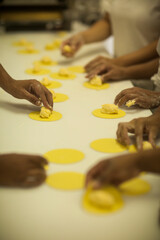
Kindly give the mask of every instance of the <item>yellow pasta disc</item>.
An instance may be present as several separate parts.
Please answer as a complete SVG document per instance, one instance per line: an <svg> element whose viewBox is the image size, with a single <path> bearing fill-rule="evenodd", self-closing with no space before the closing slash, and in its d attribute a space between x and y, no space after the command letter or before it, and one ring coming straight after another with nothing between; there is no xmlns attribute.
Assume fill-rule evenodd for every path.
<svg viewBox="0 0 160 240"><path fill-rule="evenodd" d="M39 50L34 49L34 50L30 52L26 50L18 50L18 53L23 54L35 54L39 53Z"/></svg>
<svg viewBox="0 0 160 240"><path fill-rule="evenodd" d="M111 86L107 83L105 83L99 86L97 86L93 85L88 82L84 82L83 85L84 87L96 90L101 90L109 88Z"/></svg>
<svg viewBox="0 0 160 240"><path fill-rule="evenodd" d="M49 85L45 86L50 89L53 88L58 88L62 86L62 84L61 83L56 81L52 81ZM43 85L43 84L42 83L42 85Z"/></svg>
<svg viewBox="0 0 160 240"><path fill-rule="evenodd" d="M85 177L83 174L75 172L57 172L59 173L52 174L47 177L46 182L48 185L54 188L62 190L75 190L82 189L84 185L84 181Z"/></svg>
<svg viewBox="0 0 160 240"><path fill-rule="evenodd" d="M56 103L60 102L63 102L69 99L70 98L66 95L61 93L56 93L56 97L54 98L54 102L58 102Z"/></svg>
<svg viewBox="0 0 160 240"><path fill-rule="evenodd" d="M52 61L48 63L44 62L40 60L41 61L35 61L34 64L37 64L45 66L53 66L59 64L55 61Z"/></svg>
<svg viewBox="0 0 160 240"><path fill-rule="evenodd" d="M90 143L90 147L97 151L107 153L117 153L122 152L127 150L127 147L123 145L120 144L116 139L108 138L102 138L104 139L99 139L94 141Z"/></svg>
<svg viewBox="0 0 160 240"><path fill-rule="evenodd" d="M25 71L27 74L38 75L44 75L50 73L50 70L48 69L40 69L40 71L36 72L35 73L34 69L28 69Z"/></svg>
<svg viewBox="0 0 160 240"><path fill-rule="evenodd" d="M56 150L52 150L44 154L44 157L50 162L61 164L66 164L73 163L81 161L84 157L84 153L78 150L74 149L54 149Z"/></svg>
<svg viewBox="0 0 160 240"><path fill-rule="evenodd" d="M120 118L125 116L126 114L123 110L119 109L118 112L118 113L109 114L103 113L101 113L101 109L97 109L93 111L92 114L97 117L101 118L110 119Z"/></svg>
<svg viewBox="0 0 160 240"><path fill-rule="evenodd" d="M129 180L123 183L119 186L119 188L123 194L128 195L141 195L149 192L151 188L150 184L147 182L139 178L135 178L130 180Z"/></svg>
<svg viewBox="0 0 160 240"><path fill-rule="evenodd" d="M45 122L49 121L47 122L54 121L58 120L62 118L62 114L58 112L53 111L49 118L44 118L40 117L40 112L36 111L35 112L31 112L29 115L30 118L34 120L41 121L45 121Z"/></svg>
<svg viewBox="0 0 160 240"><path fill-rule="evenodd" d="M72 66L68 67L68 70L76 73L85 73L85 71L84 67L80 66Z"/></svg>
<svg viewBox="0 0 160 240"><path fill-rule="evenodd" d="M105 214L114 212L122 208L124 204L123 200L120 193L115 187L109 186L104 188L103 189L103 190L110 194L114 197L115 201L115 202L112 206L108 207L103 207L103 208L98 206L94 204L90 201L90 194L95 190L89 189L88 188L83 197L82 204L84 209L89 212L97 214Z"/></svg>
<svg viewBox="0 0 160 240"><path fill-rule="evenodd" d="M64 80L71 80L76 78L76 75L72 74L68 74L70 75L65 77L66 76L62 76L58 73L51 73L50 76L51 77L55 79Z"/></svg>

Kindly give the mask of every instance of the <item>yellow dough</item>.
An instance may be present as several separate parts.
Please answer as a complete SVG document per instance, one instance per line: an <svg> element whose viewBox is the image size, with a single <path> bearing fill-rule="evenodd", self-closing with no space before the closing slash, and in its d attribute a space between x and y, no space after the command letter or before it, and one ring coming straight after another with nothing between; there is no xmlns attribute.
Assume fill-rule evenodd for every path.
<svg viewBox="0 0 160 240"><path fill-rule="evenodd" d="M44 157L50 162L52 162L60 164L66 164L73 163L81 161L84 157L83 151L82 153L81 151L74 149L54 149L56 150L52 150L44 154Z"/></svg>
<svg viewBox="0 0 160 240"><path fill-rule="evenodd" d="M31 46L32 44L32 42L27 41L29 40L24 39L20 39L19 41L13 43L14 46Z"/></svg>
<svg viewBox="0 0 160 240"><path fill-rule="evenodd" d="M89 82L84 82L83 85L84 87L96 90L100 90L109 88L110 85L107 83L102 84L101 86L97 86L93 85Z"/></svg>
<svg viewBox="0 0 160 240"><path fill-rule="evenodd" d="M152 145L150 145L152 144L147 141L144 141L143 144L143 150L153 149ZM137 150L137 149L135 145L130 145L129 148L129 152L133 153L138 151Z"/></svg>
<svg viewBox="0 0 160 240"><path fill-rule="evenodd" d="M67 35L68 33L64 31L61 31L57 32L57 34L59 37L63 37Z"/></svg>
<svg viewBox="0 0 160 240"><path fill-rule="evenodd" d="M30 46L26 47L26 49L19 50L18 53L25 54L32 54L39 53L39 50L35 49L34 48L33 46Z"/></svg>
<svg viewBox="0 0 160 240"><path fill-rule="evenodd" d="M56 73L51 73L50 76L51 77L55 79L64 80L71 80L76 78L76 75L69 73L69 75L67 76L63 76L58 73L60 72Z"/></svg>
<svg viewBox="0 0 160 240"><path fill-rule="evenodd" d="M134 103L136 102L133 98L133 100L130 100L126 102L126 106L129 107L130 107L136 104Z"/></svg>
<svg viewBox="0 0 160 240"><path fill-rule="evenodd" d="M72 48L68 45L65 45L63 48L64 51L68 53L72 52Z"/></svg>
<svg viewBox="0 0 160 240"><path fill-rule="evenodd" d="M84 67L80 66L72 66L68 67L68 70L76 73L85 73L85 71Z"/></svg>
<svg viewBox="0 0 160 240"><path fill-rule="evenodd" d="M90 143L90 147L97 151L107 153L118 153L123 152L127 150L127 147L123 145L120 144L116 139L108 138L102 138L104 139L99 139L94 141Z"/></svg>
<svg viewBox="0 0 160 240"><path fill-rule="evenodd" d="M56 97L56 94L53 90L49 90L52 94L53 99L57 98Z"/></svg>
<svg viewBox="0 0 160 240"><path fill-rule="evenodd" d="M93 197L96 195L95 190L89 189L88 188L83 197L82 203L85 210L92 213L99 214L105 214L114 212L122 208L124 204L120 193L116 188L111 186L108 186L100 190L98 190L100 193L98 197ZM108 200L108 205L107 203Z"/></svg>
<svg viewBox="0 0 160 240"><path fill-rule="evenodd" d="M33 63L46 66L52 66L57 65L57 62L52 60L50 57L46 56L44 57L39 61L36 61Z"/></svg>
<svg viewBox="0 0 160 240"><path fill-rule="evenodd" d="M135 178L133 179L132 179L123 183L119 186L119 188L123 194L128 195L139 195L147 193L150 191L151 187L149 183L139 178Z"/></svg>
<svg viewBox="0 0 160 240"><path fill-rule="evenodd" d="M59 40L54 40L53 43L46 44L45 49L48 50L54 50L59 48L61 44L61 41Z"/></svg>
<svg viewBox="0 0 160 240"><path fill-rule="evenodd" d="M102 80L100 76L96 76L90 80L90 84L96 86L101 86L102 84Z"/></svg>
<svg viewBox="0 0 160 240"><path fill-rule="evenodd" d="M127 114L122 110L118 109L118 113L116 115L115 113L111 114L102 113L101 110L102 109L97 109L93 111L92 114L97 117L101 118L110 119L120 118L125 116Z"/></svg>
<svg viewBox="0 0 160 240"><path fill-rule="evenodd" d="M49 175L47 179L46 178L46 183L50 186L57 189L64 190L77 190L82 189L84 185L84 181L85 177L83 174L75 172L57 172L57 173Z"/></svg>
<svg viewBox="0 0 160 240"><path fill-rule="evenodd" d="M62 41L58 39L57 39L53 41L53 45L58 48L61 46Z"/></svg>
<svg viewBox="0 0 160 240"><path fill-rule="evenodd" d="M52 111L44 107L42 107L40 113L40 117L43 118L47 118L47 119L51 116L52 112Z"/></svg>
<svg viewBox="0 0 160 240"><path fill-rule="evenodd" d="M117 105L113 104L105 104L103 105L102 106L101 113L106 114L118 114L118 112L119 110Z"/></svg>
<svg viewBox="0 0 160 240"><path fill-rule="evenodd" d="M35 64L34 68L30 69L27 69L25 72L29 74L38 75L44 75L50 73L50 71L51 70L42 68L38 65L36 66Z"/></svg>
<svg viewBox="0 0 160 240"><path fill-rule="evenodd" d="M61 93L56 93L55 95L54 102L58 103L59 102L63 102L69 99L70 98L66 95Z"/></svg>
<svg viewBox="0 0 160 240"><path fill-rule="evenodd" d="M53 111L51 115L50 114L49 118L44 118L40 117L40 112L36 111L38 112L31 112L29 115L30 118L34 120L41 121L50 121L48 122L53 121L54 121L58 120L62 118L62 114L58 112Z"/></svg>
<svg viewBox="0 0 160 240"><path fill-rule="evenodd" d="M44 168L46 171L49 170L49 165L47 164L48 165L44 165Z"/></svg>
<svg viewBox="0 0 160 240"><path fill-rule="evenodd" d="M62 86L62 84L58 82L49 80L47 77L45 77L41 80L43 81L40 81L42 85L43 85L48 88L58 88Z"/></svg>

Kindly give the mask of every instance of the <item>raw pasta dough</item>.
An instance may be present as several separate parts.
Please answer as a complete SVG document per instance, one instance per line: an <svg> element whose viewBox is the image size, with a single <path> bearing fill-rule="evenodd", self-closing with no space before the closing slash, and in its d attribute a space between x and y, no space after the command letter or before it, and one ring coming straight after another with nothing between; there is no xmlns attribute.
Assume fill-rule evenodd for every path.
<svg viewBox="0 0 160 240"><path fill-rule="evenodd" d="M84 157L83 151L82 153L81 151L74 149L54 149L56 150L52 150L44 154L44 157L50 162L52 162L60 164L66 164L73 163L81 161Z"/></svg>
<svg viewBox="0 0 160 240"><path fill-rule="evenodd" d="M58 103L59 102L63 102L69 99L70 98L66 95L61 93L55 93L55 95L54 102Z"/></svg>
<svg viewBox="0 0 160 240"><path fill-rule="evenodd" d="M109 88L110 85L107 83L105 83L99 86L92 85L90 82L84 82L83 85L84 87L96 90L100 90Z"/></svg>
<svg viewBox="0 0 160 240"><path fill-rule="evenodd" d="M18 50L18 53L23 54L32 54L39 53L39 50L33 48L35 47L32 46L27 46L29 47L24 48L26 49Z"/></svg>
<svg viewBox="0 0 160 240"><path fill-rule="evenodd" d="M47 179L46 178L46 183L50 186L57 189L64 190L78 190L83 188L84 184L84 180L85 176L83 174L75 172L59 172L49 175Z"/></svg>
<svg viewBox="0 0 160 240"><path fill-rule="evenodd" d="M80 66L72 66L68 67L68 70L76 73L85 73L85 71L84 67Z"/></svg>
<svg viewBox="0 0 160 240"><path fill-rule="evenodd" d="M58 73L52 73L49 75L53 78L61 80L71 80L76 78L76 75L69 73L69 75L67 76L63 76Z"/></svg>
<svg viewBox="0 0 160 240"><path fill-rule="evenodd" d="M102 113L101 110L102 109L97 109L93 111L92 114L97 117L101 118L110 119L120 118L125 116L126 114L123 110L119 109L118 108L118 113L117 114L113 113L113 114Z"/></svg>
<svg viewBox="0 0 160 240"><path fill-rule="evenodd" d="M31 112L29 115L30 118L34 120L41 121L54 121L58 120L62 118L62 114L58 112L53 111L49 118L41 118L40 116L40 112L36 111L37 112Z"/></svg>
<svg viewBox="0 0 160 240"><path fill-rule="evenodd" d="M48 69L41 68L38 64L37 66L33 66L35 67L31 69L27 69L25 72L29 74L38 75L44 75L50 73L50 70Z"/></svg>
<svg viewBox="0 0 160 240"><path fill-rule="evenodd" d="M46 66L52 66L57 65L57 62L52 60L50 57L46 56L44 57L40 60L39 61L35 61L34 64L38 64Z"/></svg>
<svg viewBox="0 0 160 240"><path fill-rule="evenodd" d="M41 84L48 88L58 88L62 86L62 84L56 81L52 81L50 80L46 77L44 77L41 82Z"/></svg>
<svg viewBox="0 0 160 240"><path fill-rule="evenodd" d="M119 153L127 150L127 147L123 145L120 144L116 139L108 138L102 138L104 139L99 139L94 141L90 143L90 147L97 151L103 152L106 153Z"/></svg>

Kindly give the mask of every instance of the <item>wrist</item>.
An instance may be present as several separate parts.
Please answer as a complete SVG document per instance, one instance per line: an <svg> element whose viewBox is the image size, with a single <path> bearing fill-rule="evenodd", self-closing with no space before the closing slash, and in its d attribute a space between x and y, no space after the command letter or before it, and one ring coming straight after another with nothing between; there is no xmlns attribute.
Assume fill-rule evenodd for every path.
<svg viewBox="0 0 160 240"><path fill-rule="evenodd" d="M120 57L114 58L112 59L113 63L119 66L125 66L123 67L129 66L129 64L125 57L126 56L122 56Z"/></svg>

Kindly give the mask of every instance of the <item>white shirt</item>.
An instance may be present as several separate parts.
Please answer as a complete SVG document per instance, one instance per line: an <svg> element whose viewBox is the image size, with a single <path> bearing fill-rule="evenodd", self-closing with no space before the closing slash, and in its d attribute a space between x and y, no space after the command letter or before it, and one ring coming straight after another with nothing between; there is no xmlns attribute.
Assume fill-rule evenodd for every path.
<svg viewBox="0 0 160 240"><path fill-rule="evenodd" d="M102 0L102 9L110 14L112 29L114 37L114 54L116 57L124 55L137 50L147 45L153 41L159 38L160 32L160 0Z"/></svg>

